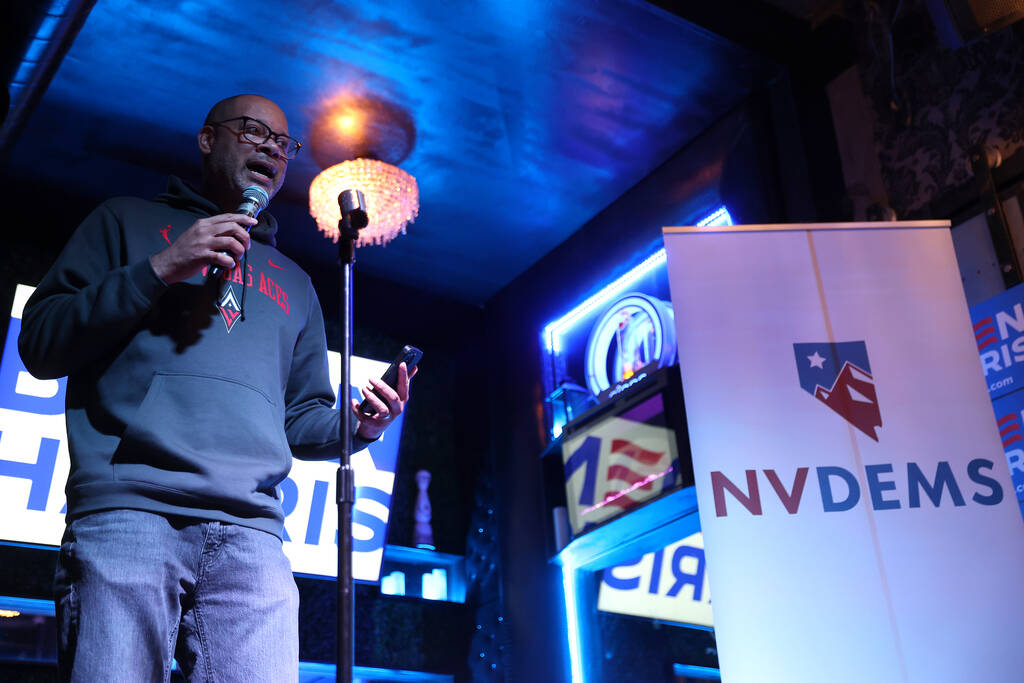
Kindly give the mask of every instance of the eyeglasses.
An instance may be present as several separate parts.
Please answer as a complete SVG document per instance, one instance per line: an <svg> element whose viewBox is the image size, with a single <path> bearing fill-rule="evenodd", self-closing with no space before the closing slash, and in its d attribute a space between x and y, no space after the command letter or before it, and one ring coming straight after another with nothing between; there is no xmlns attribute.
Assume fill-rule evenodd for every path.
<svg viewBox="0 0 1024 683"><path fill-rule="evenodd" d="M302 145L298 140L287 135L274 132L263 122L247 116L240 116L221 121L209 122L210 125L218 125L234 132L239 138L257 145L263 144L272 138L274 142L281 151L284 157L290 160L295 158ZM243 122L241 130L236 130L229 126L223 125L229 122L239 120Z"/></svg>

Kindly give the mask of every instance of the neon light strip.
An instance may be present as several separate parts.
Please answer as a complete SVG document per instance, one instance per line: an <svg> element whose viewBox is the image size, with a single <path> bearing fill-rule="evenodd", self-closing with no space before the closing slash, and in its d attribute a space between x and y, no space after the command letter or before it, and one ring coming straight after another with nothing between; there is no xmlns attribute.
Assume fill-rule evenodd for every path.
<svg viewBox="0 0 1024 683"><path fill-rule="evenodd" d="M633 269L611 283L558 320L547 325L544 331L544 337L548 353L556 353L560 352L561 335L582 319L607 302L616 294L666 261L666 256L664 247Z"/></svg>
<svg viewBox="0 0 1024 683"><path fill-rule="evenodd" d="M673 671L675 676L685 677L689 679L713 681L721 681L720 669L702 666L673 663Z"/></svg>
<svg viewBox="0 0 1024 683"><path fill-rule="evenodd" d="M563 580L563 591L565 598L566 617L571 675L571 683L583 683L582 660L582 653L579 630L580 622L578 613L577 590L575 575L576 569L568 564L563 564L562 568Z"/></svg>
<svg viewBox="0 0 1024 683"><path fill-rule="evenodd" d="M55 603L51 600L47 600L9 596L0 596L0 609L14 611L28 615L55 616Z"/></svg>
<svg viewBox="0 0 1024 683"><path fill-rule="evenodd" d="M546 349L549 354L561 352L561 339L565 332L596 309L606 303L615 295L644 275L666 262L666 254L663 247L634 268L608 285L557 320L550 323L544 328L543 335ZM713 225L732 225L732 219L726 207L722 206L697 223L698 228Z"/></svg>
<svg viewBox="0 0 1024 683"><path fill-rule="evenodd" d="M644 486L665 476L674 469L671 465L668 469L660 473L653 473L641 480L635 483L628 488L606 497L605 499L590 507L585 509L581 514L581 517L595 510L607 505L639 488Z"/></svg>
<svg viewBox="0 0 1024 683"><path fill-rule="evenodd" d="M726 207L722 206L707 217L697 223L697 227L705 227L713 225L733 225L733 220Z"/></svg>

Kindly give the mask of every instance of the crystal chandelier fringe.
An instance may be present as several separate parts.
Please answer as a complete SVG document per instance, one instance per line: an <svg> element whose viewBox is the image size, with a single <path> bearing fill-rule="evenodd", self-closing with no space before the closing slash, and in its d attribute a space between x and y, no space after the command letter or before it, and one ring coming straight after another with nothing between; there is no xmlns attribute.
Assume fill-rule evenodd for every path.
<svg viewBox="0 0 1024 683"><path fill-rule="evenodd" d="M340 211L337 200L340 193L347 189L357 189L362 191L365 197L369 223L367 227L361 230L356 245L360 247L375 244L385 244L400 233L405 234L407 224L415 220L419 209L418 186L414 177L394 166L380 161L360 158L348 161L329 167L316 176L310 186L310 213L316 221L319 229L336 243L339 238L338 223L340 219Z"/></svg>

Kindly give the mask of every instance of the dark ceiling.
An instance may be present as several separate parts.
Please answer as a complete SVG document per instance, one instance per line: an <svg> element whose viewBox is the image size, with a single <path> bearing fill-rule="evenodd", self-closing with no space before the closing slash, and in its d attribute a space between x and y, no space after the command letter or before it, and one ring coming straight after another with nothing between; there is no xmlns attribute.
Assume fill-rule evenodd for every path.
<svg viewBox="0 0 1024 683"><path fill-rule="evenodd" d="M212 102L238 92L259 92L277 101L289 116L291 134L307 140L313 123L338 96L365 96L390 103L413 123L415 144L400 166L418 179L421 206L418 220L389 246L360 249L357 267L373 275L480 305L779 71L775 62L642 0L522 0L333 2L321 0L184 0L155 3L137 0L98 0L9 153L9 172L74 188L77 194L98 197L158 190L163 173L194 175L199 165L194 135ZM307 215L307 189L319 167L306 149L290 166L285 187L269 209L284 223L280 246L302 262L334 263L335 253Z"/></svg>

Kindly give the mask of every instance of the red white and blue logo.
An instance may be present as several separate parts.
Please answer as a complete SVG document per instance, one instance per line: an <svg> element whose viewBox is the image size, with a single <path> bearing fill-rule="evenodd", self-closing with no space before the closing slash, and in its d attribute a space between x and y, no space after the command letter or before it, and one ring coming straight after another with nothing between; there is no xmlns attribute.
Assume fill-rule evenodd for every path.
<svg viewBox="0 0 1024 683"><path fill-rule="evenodd" d="M626 439L613 439L611 444L609 464L606 474L606 482L608 490L604 493L603 499L584 511L584 515L590 510L609 504L623 509L627 509L641 501L630 495L640 490L636 495L641 495L648 491L645 497L649 497L654 482L672 471L671 454L667 451L658 451L648 450Z"/></svg>
<svg viewBox="0 0 1024 683"><path fill-rule="evenodd" d="M607 506L626 510L656 494L654 483L663 478L661 490L666 490L675 483L675 471L673 455L668 449L651 450L629 440L621 438L603 439L597 436L587 436L565 461L565 476L567 483L578 469L583 468L584 474L576 512L583 524L583 530L615 513L601 509Z"/></svg>
<svg viewBox="0 0 1024 683"><path fill-rule="evenodd" d="M794 349L800 384L802 388L841 416L849 423L878 442L876 429L883 426L865 341L835 343L795 343Z"/></svg>
<svg viewBox="0 0 1024 683"><path fill-rule="evenodd" d="M674 431L670 428L640 421L654 418L665 411L659 393L624 413L586 426L563 443L563 459L570 526L574 534L580 533L669 490L677 481L678 462Z"/></svg>

